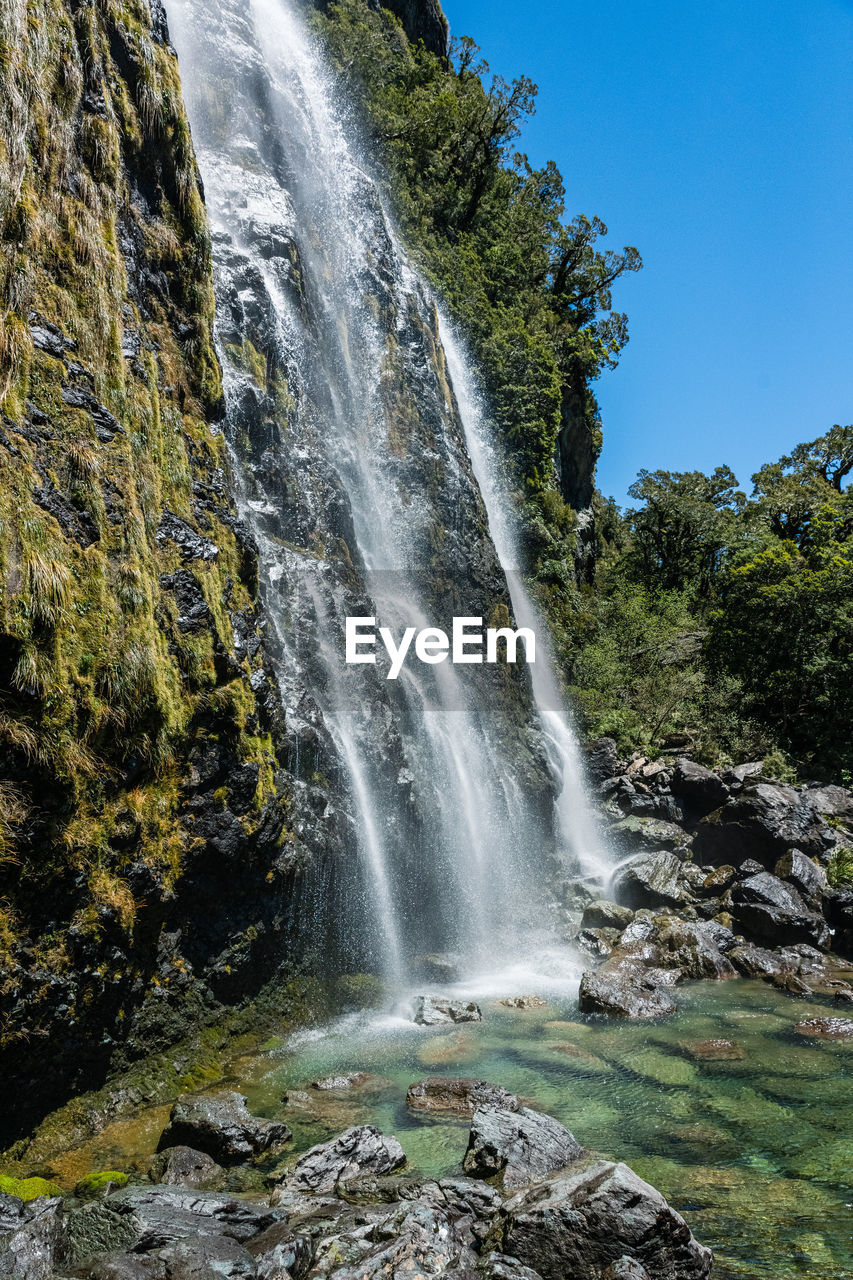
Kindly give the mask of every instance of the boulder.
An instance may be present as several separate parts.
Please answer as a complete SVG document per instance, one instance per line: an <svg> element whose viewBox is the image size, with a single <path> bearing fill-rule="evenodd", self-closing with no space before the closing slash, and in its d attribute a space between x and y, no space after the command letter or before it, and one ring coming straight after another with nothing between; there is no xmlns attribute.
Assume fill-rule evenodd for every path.
<svg viewBox="0 0 853 1280"><path fill-rule="evenodd" d="M169 1124L160 1137L158 1152L174 1146L186 1146L205 1153L221 1164L240 1163L288 1141L293 1135L285 1124L255 1117L249 1113L244 1095L229 1091L215 1094L187 1096L178 1099L172 1108Z"/></svg>
<svg viewBox="0 0 853 1280"><path fill-rule="evenodd" d="M429 996L419 996L416 1000L414 1016L415 1024L429 1026L482 1021L482 1011L476 1003Z"/></svg>
<svg viewBox="0 0 853 1280"><path fill-rule="evenodd" d="M807 800L816 811L823 816L839 819L843 822L853 822L853 790L834 785L829 785L810 789L805 793Z"/></svg>
<svg viewBox="0 0 853 1280"><path fill-rule="evenodd" d="M154 1157L148 1174L155 1183L187 1187L203 1190L216 1190L224 1184L225 1172L209 1155L186 1146L174 1146L162 1150Z"/></svg>
<svg viewBox="0 0 853 1280"><path fill-rule="evenodd" d="M824 893L828 888L828 882L825 870L797 849L792 849L781 857L775 865L774 872L777 877L792 884L809 903L819 907Z"/></svg>
<svg viewBox="0 0 853 1280"><path fill-rule="evenodd" d="M585 972L582 976L579 991L579 1006L582 1012L592 1014L603 1014L613 1017L646 1020L667 1016L676 1012L678 1006L660 980L663 971L645 968L642 964L623 959L615 962L611 958L598 970Z"/></svg>
<svg viewBox="0 0 853 1280"><path fill-rule="evenodd" d="M742 977L772 981L776 976L790 970L790 962L778 953L765 949L750 942L731 949L728 954L728 958Z"/></svg>
<svg viewBox="0 0 853 1280"><path fill-rule="evenodd" d="M284 1211L223 1195L167 1186L127 1186L103 1201L95 1201L66 1214L66 1245L67 1265L72 1270L85 1270L95 1258L128 1253L138 1255L166 1249L180 1241L194 1242L224 1236L243 1244L284 1217Z"/></svg>
<svg viewBox="0 0 853 1280"><path fill-rule="evenodd" d="M618 902L629 908L671 906L682 904L686 897L686 890L681 878L682 863L672 852L660 851L639 855L617 871L613 881L613 892Z"/></svg>
<svg viewBox="0 0 853 1280"><path fill-rule="evenodd" d="M313 1251L313 1245L310 1235L294 1232L286 1222L275 1224L248 1242L246 1248L255 1261L258 1280L281 1280L283 1276L293 1280L301 1280L310 1268Z"/></svg>
<svg viewBox="0 0 853 1280"><path fill-rule="evenodd" d="M581 923L581 930L592 929L613 928L621 931L633 920L633 910L609 900L599 899L590 903L585 907Z"/></svg>
<svg viewBox="0 0 853 1280"><path fill-rule="evenodd" d="M504 1250L547 1280L564 1280L568 1277L602 1280L609 1268L626 1257L640 1264L654 1280L703 1280L711 1273L712 1253L696 1241L686 1224L659 1193L625 1165L599 1160L550 1178L547 1182L519 1193L504 1205Z"/></svg>
<svg viewBox="0 0 853 1280"><path fill-rule="evenodd" d="M830 930L822 915L808 909L797 891L793 886L766 872L762 872L739 882L732 891L734 905L733 912L743 932L759 941L778 946L799 942L810 943L820 948L827 949L831 939Z"/></svg>
<svg viewBox="0 0 853 1280"><path fill-rule="evenodd" d="M654 938L658 951L658 964L665 968L674 967L680 970L686 980L703 978L724 979L736 977L736 969L730 960L719 948L716 933L718 926L681 920L676 917L664 917L662 921L656 923Z"/></svg>
<svg viewBox="0 0 853 1280"><path fill-rule="evenodd" d="M757 860L764 867L772 867L789 849L798 848L808 856L819 856L827 846L827 828L808 796L780 784L760 782L751 786L702 819L696 832L694 848L697 859L715 864L732 863L739 865L747 858Z"/></svg>
<svg viewBox="0 0 853 1280"><path fill-rule="evenodd" d="M583 1149L568 1129L553 1118L525 1107L511 1110L493 1106L480 1106L474 1114L463 1169L472 1177L500 1181L505 1189L516 1189L570 1164L581 1156Z"/></svg>
<svg viewBox="0 0 853 1280"><path fill-rule="evenodd" d="M722 806L728 798L728 790L719 776L703 766L687 758L681 758L676 763L672 776L671 787L673 794L683 799L695 814L705 815Z"/></svg>
<svg viewBox="0 0 853 1280"><path fill-rule="evenodd" d="M624 1256L609 1266L603 1275L603 1280L651 1280L648 1273L643 1266L634 1259Z"/></svg>
<svg viewBox="0 0 853 1280"><path fill-rule="evenodd" d="M714 896L721 894L732 885L737 878L737 870L733 866L724 864L706 875L702 883L702 891Z"/></svg>
<svg viewBox="0 0 853 1280"><path fill-rule="evenodd" d="M407 1090L406 1103L411 1109L421 1112L446 1112L469 1116L481 1106L499 1107L513 1111L518 1110L521 1104L517 1096L502 1087L474 1078L461 1078L434 1076L412 1084Z"/></svg>
<svg viewBox="0 0 853 1280"><path fill-rule="evenodd" d="M157 1251L156 1258L158 1266L165 1268L159 1273L166 1280L235 1280L258 1280L258 1269L255 1259L245 1246L227 1235L212 1235L180 1239ZM273 1280L282 1280L280 1273Z"/></svg>
<svg viewBox="0 0 853 1280"><path fill-rule="evenodd" d="M587 763L589 775L593 780L598 782L615 777L623 772L626 766L625 761L620 759L616 742L611 738L604 737L597 740L593 743L588 752Z"/></svg>
<svg viewBox="0 0 853 1280"><path fill-rule="evenodd" d="M59 1197L39 1197L26 1203L17 1197L0 1193L0 1276L16 1280L51 1280L55 1273L56 1260L64 1242L63 1204Z"/></svg>
<svg viewBox="0 0 853 1280"><path fill-rule="evenodd" d="M397 1139L384 1135L375 1127L364 1125L351 1128L332 1141L315 1146L301 1156L287 1176L286 1185L294 1191L319 1193L336 1191L339 1183L366 1174L378 1176L395 1172L405 1165L406 1157Z"/></svg>
<svg viewBox="0 0 853 1280"><path fill-rule="evenodd" d="M627 852L638 850L656 851L661 850L673 850L691 845L691 839L680 826L657 818L637 816L630 816L615 823L612 828L613 837L617 844Z"/></svg>

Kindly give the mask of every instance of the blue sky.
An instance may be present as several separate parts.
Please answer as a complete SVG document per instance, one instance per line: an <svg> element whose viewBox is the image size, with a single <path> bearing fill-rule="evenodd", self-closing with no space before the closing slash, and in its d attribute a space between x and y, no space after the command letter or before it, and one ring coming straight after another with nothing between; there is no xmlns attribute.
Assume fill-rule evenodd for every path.
<svg viewBox="0 0 853 1280"><path fill-rule="evenodd" d="M605 445L599 469L599 486L623 504L638 468L685 470L730 463L744 487L757 467L853 415L853 0L708 0L703 4L618 0L595 4L546 0L443 0L454 34L474 36L493 69L508 79L524 72L539 85L537 112L520 143L536 164L553 157L564 174L568 213L599 214L609 226L608 244L637 244L646 268L617 285L614 304L630 316L631 340L615 373L605 373L597 385L604 421Z"/></svg>

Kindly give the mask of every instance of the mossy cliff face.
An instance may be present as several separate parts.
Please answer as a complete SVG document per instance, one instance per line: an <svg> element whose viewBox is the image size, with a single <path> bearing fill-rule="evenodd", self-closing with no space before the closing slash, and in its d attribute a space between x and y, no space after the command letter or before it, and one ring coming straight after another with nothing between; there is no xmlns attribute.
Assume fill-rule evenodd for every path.
<svg viewBox="0 0 853 1280"><path fill-rule="evenodd" d="M282 939L292 874L301 852L290 828L287 778L278 755L283 720L276 687L264 669L254 549L232 506L223 440L214 424L222 411L221 379L212 340L213 302L207 222L177 69L160 0L7 0L0 12L0 771L0 1074L18 1101L17 1126L124 1060L186 1034L189 1026L257 989L286 954Z"/></svg>

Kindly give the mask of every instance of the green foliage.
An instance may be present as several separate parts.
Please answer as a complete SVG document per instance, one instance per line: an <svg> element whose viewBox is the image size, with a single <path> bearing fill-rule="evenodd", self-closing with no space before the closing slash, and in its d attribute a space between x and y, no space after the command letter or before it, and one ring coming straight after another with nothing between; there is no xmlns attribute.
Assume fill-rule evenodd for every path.
<svg viewBox="0 0 853 1280"><path fill-rule="evenodd" d="M123 1187L128 1183L129 1177L127 1173L112 1170L88 1174L77 1183L74 1190L75 1196L82 1199L96 1198L109 1187Z"/></svg>
<svg viewBox="0 0 853 1280"><path fill-rule="evenodd" d="M750 498L739 491L731 469L720 466L710 477L699 473L641 472L630 493L641 505L620 516L613 503L599 502L597 588L581 609L551 603L550 612L562 617L565 633L561 649L590 733L612 733L624 745L659 746L666 733L686 733L699 753L710 760L732 757L766 758L773 776L792 779L806 773L843 779L852 762L849 730L853 712L853 491L843 483L853 469L853 427L837 427L756 473Z"/></svg>
<svg viewBox="0 0 853 1280"><path fill-rule="evenodd" d="M491 76L472 39L455 40L449 61L408 44L396 19L388 11L374 12L360 0L339 0L315 19L336 65L365 110L372 147L377 148L388 178L389 193L404 232L475 353L488 398L521 488L537 502L555 486L554 458L557 435L569 419L589 437L592 457L598 451L597 409L588 384L616 360L627 339L627 319L612 310L611 288L618 276L641 267L638 250L602 251L597 243L607 230L600 218L565 220L563 180L552 162L537 170L512 147L535 104L536 86L524 76L509 83Z"/></svg>
<svg viewBox="0 0 853 1280"><path fill-rule="evenodd" d="M846 847L841 847L834 851L827 866L827 877L831 886L835 888L853 884L853 849Z"/></svg>
<svg viewBox="0 0 853 1280"><path fill-rule="evenodd" d="M18 1179L4 1175L0 1175L0 1193L17 1197L25 1202L31 1201L40 1197L54 1197L63 1195L64 1193L61 1187L41 1177L31 1177L23 1179Z"/></svg>

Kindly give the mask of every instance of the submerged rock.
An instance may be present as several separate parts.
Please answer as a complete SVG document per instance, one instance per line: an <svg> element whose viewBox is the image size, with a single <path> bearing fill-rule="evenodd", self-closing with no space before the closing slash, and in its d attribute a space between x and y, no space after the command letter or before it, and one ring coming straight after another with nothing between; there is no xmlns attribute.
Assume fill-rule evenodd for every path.
<svg viewBox="0 0 853 1280"><path fill-rule="evenodd" d="M494 1106L480 1106L474 1114L463 1168L471 1177L499 1180L506 1189L518 1188L568 1165L580 1157L583 1149L568 1129L553 1118L525 1107L511 1110Z"/></svg>
<svg viewBox="0 0 853 1280"><path fill-rule="evenodd" d="M414 1020L416 1024L428 1026L482 1021L482 1011L476 1003L429 996L418 996L416 1002Z"/></svg>
<svg viewBox="0 0 853 1280"><path fill-rule="evenodd" d="M547 1002L537 995L530 994L502 999L498 1003L503 1006L523 1011L546 1007Z"/></svg>
<svg viewBox="0 0 853 1280"><path fill-rule="evenodd" d="M248 1110L245 1097L237 1092L228 1091L209 1095L185 1096L177 1100L172 1109L169 1124L161 1136L157 1151L176 1146L188 1146L205 1153L222 1164L239 1163L288 1141L293 1135L285 1124L252 1116Z"/></svg>
<svg viewBox="0 0 853 1280"><path fill-rule="evenodd" d="M853 1020L845 1018L836 1018L817 1017L803 1020L796 1024L795 1031L800 1035L812 1038L836 1040L853 1038Z"/></svg>
<svg viewBox="0 0 853 1280"><path fill-rule="evenodd" d="M654 1280L704 1280L711 1272L712 1252L697 1242L684 1221L657 1190L646 1183L625 1165L599 1160L552 1178L517 1195L504 1205L504 1249L547 1280L564 1280L568 1277L581 1277L585 1280L603 1280L608 1268L627 1257L641 1264Z"/></svg>
<svg viewBox="0 0 853 1280"><path fill-rule="evenodd" d="M425 1112L430 1111L449 1112L463 1115L472 1113L480 1106L495 1106L510 1110L519 1110L521 1103L517 1096L502 1087L475 1078L434 1076L413 1084L407 1089L406 1104L413 1110Z"/></svg>

